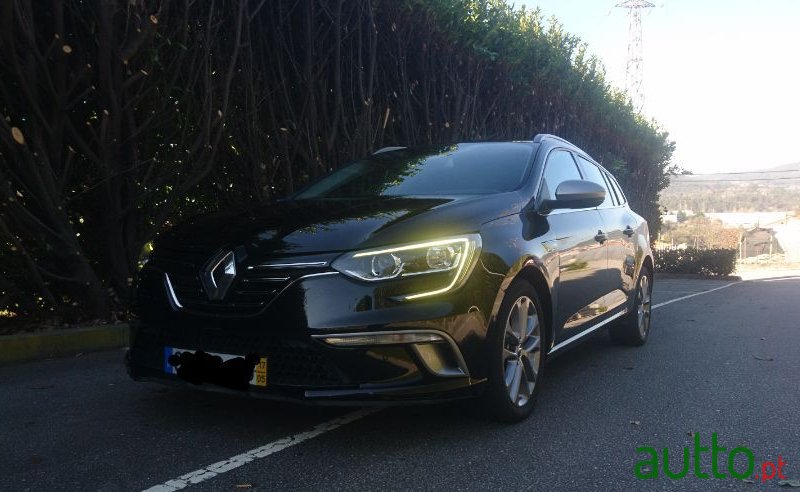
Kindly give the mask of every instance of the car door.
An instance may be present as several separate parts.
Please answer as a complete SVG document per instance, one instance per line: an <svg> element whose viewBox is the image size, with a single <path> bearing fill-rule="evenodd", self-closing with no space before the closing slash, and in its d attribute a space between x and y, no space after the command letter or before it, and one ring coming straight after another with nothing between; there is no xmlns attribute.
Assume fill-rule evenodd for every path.
<svg viewBox="0 0 800 492"><path fill-rule="evenodd" d="M621 248L614 261L609 265L615 276L619 275L623 290L628 293L633 292L636 286L636 254L637 250L636 235L637 229L642 219L631 210L624 195L616 179L607 172L603 174L607 180L618 204L614 208L607 211L608 219L610 226L621 230L620 242Z"/></svg>
<svg viewBox="0 0 800 492"><path fill-rule="evenodd" d="M607 238L608 262L608 267L604 275L609 289L606 300L607 308L611 310L625 303L627 299L626 293L630 291L634 285L635 256L634 231L636 224L633 214L624 203L624 198L615 181L607 172L594 163L580 155L576 155L584 178L605 187L608 193L605 201L598 208Z"/></svg>
<svg viewBox="0 0 800 492"><path fill-rule="evenodd" d="M556 209L545 215L550 230L549 239L543 245L547 251L558 255L558 275L554 308L554 319L557 330L555 343L559 343L575 335L590 325L592 320L605 311L604 297L607 291L602 275L607 267L607 256L605 238L598 236L603 227L599 211L592 209ZM567 180L581 179L581 175L571 152L561 149L555 149L548 155L539 192L540 200L555 199L555 192L559 184Z"/></svg>

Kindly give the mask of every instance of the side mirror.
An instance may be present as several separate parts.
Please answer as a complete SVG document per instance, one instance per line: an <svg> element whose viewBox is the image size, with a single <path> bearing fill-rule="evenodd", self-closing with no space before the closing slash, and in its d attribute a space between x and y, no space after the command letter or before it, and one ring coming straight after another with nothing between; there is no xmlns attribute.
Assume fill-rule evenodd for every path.
<svg viewBox="0 0 800 492"><path fill-rule="evenodd" d="M548 212L557 209L574 209L589 208L598 206L604 202L606 195L606 191L604 187L594 182L583 180L569 180L561 182L556 190L556 200L544 200L541 204L541 211Z"/></svg>

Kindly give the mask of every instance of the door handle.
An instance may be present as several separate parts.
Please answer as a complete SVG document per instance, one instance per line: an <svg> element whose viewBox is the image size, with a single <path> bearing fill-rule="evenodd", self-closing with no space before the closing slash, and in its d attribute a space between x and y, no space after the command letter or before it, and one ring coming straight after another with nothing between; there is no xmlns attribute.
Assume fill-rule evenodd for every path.
<svg viewBox="0 0 800 492"><path fill-rule="evenodd" d="M594 239L598 242L602 244L603 243L607 240L607 236L602 230L598 230L597 236L595 234Z"/></svg>
<svg viewBox="0 0 800 492"><path fill-rule="evenodd" d="M629 224L623 231L624 234L629 237L632 237L635 231L634 230Z"/></svg>

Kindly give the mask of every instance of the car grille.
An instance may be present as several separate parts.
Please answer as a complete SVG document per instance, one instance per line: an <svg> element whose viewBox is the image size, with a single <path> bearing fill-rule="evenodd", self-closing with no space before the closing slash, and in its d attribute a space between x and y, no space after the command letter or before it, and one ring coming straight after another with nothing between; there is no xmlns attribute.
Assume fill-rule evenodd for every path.
<svg viewBox="0 0 800 492"><path fill-rule="evenodd" d="M179 248L160 248L151 260L150 266L167 274L176 296L184 311L200 314L231 317L242 317L253 316L261 312L291 282L304 275L326 271L326 267L306 268L267 268L237 264L237 276L223 300L210 300L203 287L200 277L202 271L216 251L196 246L188 246Z"/></svg>

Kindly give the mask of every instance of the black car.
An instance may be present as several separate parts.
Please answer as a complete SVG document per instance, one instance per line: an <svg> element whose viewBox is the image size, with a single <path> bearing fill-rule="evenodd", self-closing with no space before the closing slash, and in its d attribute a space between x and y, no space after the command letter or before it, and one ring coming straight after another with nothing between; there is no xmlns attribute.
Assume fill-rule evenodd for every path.
<svg viewBox="0 0 800 492"><path fill-rule="evenodd" d="M139 276L135 323L127 363L133 379L195 383L209 389L235 390L269 398L343 404L422 402L464 397L482 397L488 410L503 420L519 420L530 413L540 386L544 359L610 323L613 340L639 346L648 339L653 262L646 222L630 209L616 179L573 144L552 135L537 135L533 141L466 143L422 149L388 148L343 167L283 201L245 211L202 216L175 227L159 237Z"/></svg>

